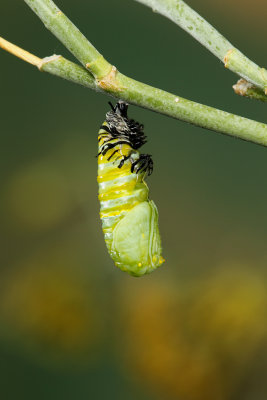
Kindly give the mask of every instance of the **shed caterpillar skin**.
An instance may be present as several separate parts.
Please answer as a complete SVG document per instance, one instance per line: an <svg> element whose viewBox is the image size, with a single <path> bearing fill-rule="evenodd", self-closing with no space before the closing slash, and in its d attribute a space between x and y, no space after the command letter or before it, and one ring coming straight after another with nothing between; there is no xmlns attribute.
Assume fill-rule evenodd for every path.
<svg viewBox="0 0 267 400"><path fill-rule="evenodd" d="M114 261L116 266L134 276L141 276L151 272L162 264L164 260L161 255L162 249L158 226L158 211L153 201L148 198L149 190L144 180L146 176L151 174L153 169L153 162L149 154L139 154L138 149L147 141L143 131L143 125L127 117L127 110L128 106L124 101L119 101L114 108L110 103L112 110L106 114L106 120L101 127L98 134L99 151L98 156L98 173L100 212L105 241L111 257Z"/></svg>

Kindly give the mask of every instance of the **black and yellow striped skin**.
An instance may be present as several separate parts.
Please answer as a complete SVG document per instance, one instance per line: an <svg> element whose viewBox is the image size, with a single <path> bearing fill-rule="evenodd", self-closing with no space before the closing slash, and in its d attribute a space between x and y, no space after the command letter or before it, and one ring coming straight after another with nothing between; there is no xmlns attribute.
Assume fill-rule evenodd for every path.
<svg viewBox="0 0 267 400"><path fill-rule="evenodd" d="M158 228L158 213L155 204L148 197L149 191L144 179L147 175L151 173L153 164L150 156L139 154L138 149L145 141L143 126L127 118L127 103L120 102L106 115L106 120L101 127L98 136L99 145L98 166L98 174L100 209L100 214L105 241L109 252L116 266L134 276L141 276L152 271L161 265L164 261L161 255L161 241Z"/></svg>

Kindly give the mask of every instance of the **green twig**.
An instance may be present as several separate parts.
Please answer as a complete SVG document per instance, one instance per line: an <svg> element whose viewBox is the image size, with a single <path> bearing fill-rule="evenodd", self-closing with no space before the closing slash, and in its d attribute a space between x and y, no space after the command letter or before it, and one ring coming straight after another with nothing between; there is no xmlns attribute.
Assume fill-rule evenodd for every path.
<svg viewBox="0 0 267 400"><path fill-rule="evenodd" d="M237 49L212 26L208 22L192 9L182 0L135 0L141 3L152 8L155 11L163 15L171 20L191 35L223 62L226 68L228 68L261 89L267 94L267 71L263 68L261 68L249 59Z"/></svg>
<svg viewBox="0 0 267 400"><path fill-rule="evenodd" d="M198 126L233 136L267 146L267 125L244 118L187 100L183 98L134 80L119 73L115 67L111 67L110 72L100 79L94 77L84 68L76 65L60 56L54 56L43 59L36 58L37 60L35 64L41 71L45 71L69 80L87 87L107 93L119 99L123 99L130 103L191 123ZM70 35L72 37L71 31L73 24L67 23L65 32L64 25L60 25L60 34L62 37ZM49 0L31 0L32 3L38 4L43 3L47 4ZM98 61L102 66L102 62L98 57L95 61L96 70L98 70ZM44 9L42 8L42 18L46 19ZM57 24L53 27L53 31L57 30L58 26ZM86 54L82 54L81 57L86 58ZM76 35L78 29L74 27ZM77 51L73 49L74 55ZM50 10L47 11L50 16ZM18 55L15 51L13 54ZM20 49L24 53L28 53Z"/></svg>
<svg viewBox="0 0 267 400"><path fill-rule="evenodd" d="M81 85L94 90L100 90L97 84L95 79L92 74L82 67L70 61L59 55L55 55L48 57L42 59L15 45L1 37L0 38L0 48L5 50L19 58L37 67L41 71L47 72L54 75Z"/></svg>
<svg viewBox="0 0 267 400"><path fill-rule="evenodd" d="M55 55L53 56L44 58L39 66L40 71L47 72L72 82L94 90L99 91L100 90L94 78L87 70L80 66L70 61L59 55Z"/></svg>
<svg viewBox="0 0 267 400"><path fill-rule="evenodd" d="M257 122L201 104L193 102L134 80L114 70L114 78L116 85L108 81L113 77L101 82L101 89L92 76L83 68L67 60L60 56L53 56L44 59L39 69L42 71L48 72L92 89L104 92L109 94L116 98L125 100L130 103L150 110L212 130L259 144L267 146L267 125Z"/></svg>
<svg viewBox="0 0 267 400"><path fill-rule="evenodd" d="M121 98L131 103L172 117L181 120L188 122L201 127L236 137L262 145L267 146L267 125L257 122L229 113L179 97L136 81L123 75L118 72L117 79L121 91L112 93L117 97Z"/></svg>
<svg viewBox="0 0 267 400"><path fill-rule="evenodd" d="M98 79L100 79L108 74L112 67L78 29L51 0L24 0L33 11L38 15L48 30L50 30L80 62L86 68Z"/></svg>

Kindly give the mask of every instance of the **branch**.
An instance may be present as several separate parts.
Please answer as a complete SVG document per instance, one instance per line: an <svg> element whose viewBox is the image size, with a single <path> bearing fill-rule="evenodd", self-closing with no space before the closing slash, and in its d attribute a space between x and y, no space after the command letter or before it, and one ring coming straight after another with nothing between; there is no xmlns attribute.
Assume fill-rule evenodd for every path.
<svg viewBox="0 0 267 400"><path fill-rule="evenodd" d="M38 66L41 62L42 60L34 55L24 50L1 37L0 38L0 47L5 50L12 54L16 55L19 58L33 65Z"/></svg>
<svg viewBox="0 0 267 400"><path fill-rule="evenodd" d="M63 13L51 0L24 0L28 5L40 18L48 30L50 30L65 46L81 63L88 70L98 79L100 79L110 73L112 67L89 41L85 37L79 30Z"/></svg>
<svg viewBox="0 0 267 400"><path fill-rule="evenodd" d="M42 59L28 52L0 37L0 47L12 54L37 67L41 71L47 72L54 75L81 85L94 90L100 90L98 87L94 78L89 72L82 67L70 61L59 55L55 55L48 57Z"/></svg>
<svg viewBox="0 0 267 400"><path fill-rule="evenodd" d="M267 94L267 70L260 67L250 60L236 48L202 17L192 9L182 0L136 0L168 18L185 30L197 40L224 63L225 67L239 75L259 88Z"/></svg>
<svg viewBox="0 0 267 400"><path fill-rule="evenodd" d="M76 65L60 56L53 56L44 59L37 65L41 71L45 71L88 87L111 95L116 98L124 100L128 102L174 118L188 122L201 127L223 133L262 145L267 146L267 125L244 118L187 100L164 91L134 80L118 72L116 68L112 66L109 73L101 79L95 78L84 68ZM68 23L64 34L61 27L61 35L68 35L73 36L69 29L72 29ZM98 70L98 61L103 62L99 59L95 61L95 70ZM33 0L30 2L39 4L41 0ZM86 58L86 54L82 54L82 58ZM47 4L49 0L42 1ZM58 29L53 26L53 30ZM76 53L75 48L72 53ZM77 34L77 27L75 31Z"/></svg>

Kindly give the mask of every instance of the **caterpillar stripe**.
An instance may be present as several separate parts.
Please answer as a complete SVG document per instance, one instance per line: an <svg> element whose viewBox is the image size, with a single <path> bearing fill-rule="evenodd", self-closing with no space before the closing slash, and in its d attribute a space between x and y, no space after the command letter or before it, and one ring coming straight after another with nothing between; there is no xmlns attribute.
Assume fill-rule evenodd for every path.
<svg viewBox="0 0 267 400"><path fill-rule="evenodd" d="M158 211L153 201L149 199L149 190L144 180L146 176L151 174L153 169L153 162L149 154L141 154L137 151L146 141L142 125L127 117L127 104L121 101L114 107L110 104L112 109L106 115L106 120L101 127L98 134L99 151L98 156L98 175L100 210L100 215L105 241L110 255L116 266L134 276L141 276L151 272L163 263L161 241L158 226Z"/></svg>

